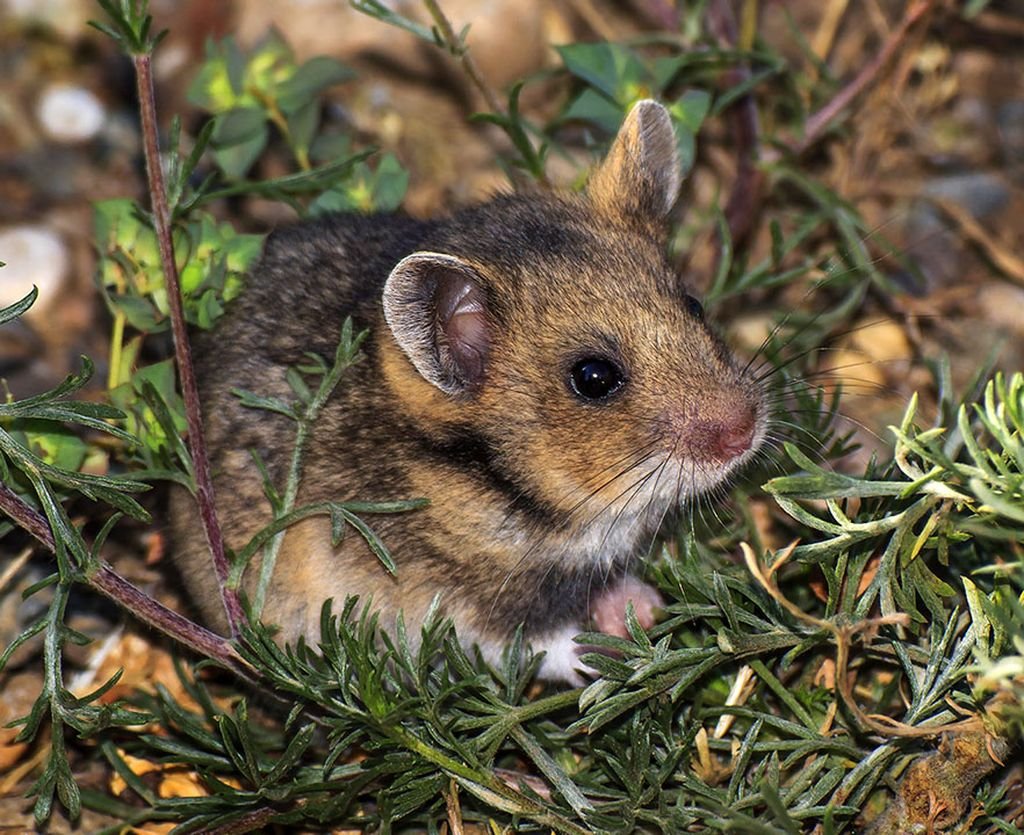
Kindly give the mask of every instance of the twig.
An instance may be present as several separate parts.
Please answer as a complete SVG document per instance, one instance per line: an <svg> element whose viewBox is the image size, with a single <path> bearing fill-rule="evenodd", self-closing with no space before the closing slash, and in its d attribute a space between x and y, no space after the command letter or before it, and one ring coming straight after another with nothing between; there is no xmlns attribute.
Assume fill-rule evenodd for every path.
<svg viewBox="0 0 1024 835"><path fill-rule="evenodd" d="M484 78L468 48L455 32L447 17L436 0L422 0L435 24L443 40L444 46L452 56L459 60L466 74L482 96L492 112L502 115L507 115L503 106L495 93Z"/></svg>
<svg viewBox="0 0 1024 835"><path fill-rule="evenodd" d="M280 814L281 810L268 806L264 806L246 813L237 818L215 828L202 830L211 835L240 835L262 829L272 822L274 817Z"/></svg>
<svg viewBox="0 0 1024 835"><path fill-rule="evenodd" d="M618 35L600 11L595 7L594 0L571 0L571 6L576 13L593 31L599 37L607 41L613 41L618 39Z"/></svg>
<svg viewBox="0 0 1024 835"><path fill-rule="evenodd" d="M452 56L458 59L468 78L482 96L491 112L507 120L508 114L506 109L495 92L487 82L484 77L464 40L458 36L437 0L423 0L425 6L434 22L437 33L441 36L442 45ZM507 172L515 187L519 189L527 186L531 180L522 172L512 168ZM547 180L542 173L539 178L540 185L548 186Z"/></svg>
<svg viewBox="0 0 1024 835"><path fill-rule="evenodd" d="M817 29L811 43L811 49L821 62L826 60L833 44L840 24L849 6L849 0L831 0L825 8ZM813 65L810 69L811 80L817 79L817 65Z"/></svg>
<svg viewBox="0 0 1024 835"><path fill-rule="evenodd" d="M447 818L452 835L464 835L464 831L462 814L458 791L458 784L456 780L450 779L447 790L441 790L446 804Z"/></svg>
<svg viewBox="0 0 1024 835"><path fill-rule="evenodd" d="M132 55L135 67L149 190L170 311L173 339L186 413L189 447L193 463L196 485L196 496L201 520L214 565L224 607L232 635L237 636L244 617L237 592L228 587L229 566L214 502L214 493L202 427L201 410L194 373L171 234L171 220L160 156L151 57L151 53Z"/></svg>
<svg viewBox="0 0 1024 835"><path fill-rule="evenodd" d="M903 19L891 35L875 58L867 63L851 82L838 92L834 98L807 119L803 137L789 141L786 145L793 154L801 155L818 142L836 117L870 86L878 81L882 72L905 41L910 31L919 21L930 13L938 0L912 0Z"/></svg>
<svg viewBox="0 0 1024 835"><path fill-rule="evenodd" d="M637 1L633 4L641 14L654 24L668 31L677 31L679 27L679 19L680 13L673 3L668 0L646 0L642 2Z"/></svg>
<svg viewBox="0 0 1024 835"><path fill-rule="evenodd" d="M5 484L0 481L0 510L17 524L45 546L51 551L55 551L55 543L48 523L45 517L25 503Z"/></svg>
<svg viewBox="0 0 1024 835"><path fill-rule="evenodd" d="M1024 260L1013 253L1011 249L998 242L971 214L958 203L947 198L925 195L925 198L937 206L955 222L966 239L977 246L999 271L1016 283L1024 285Z"/></svg>
<svg viewBox="0 0 1024 835"><path fill-rule="evenodd" d="M737 100L730 109L737 160L737 171L725 209L725 217L733 247L743 241L753 228L761 203L764 175L756 164L760 154L760 129L756 101L749 91ZM709 28L722 47L735 50L739 40L736 22L728 0L714 0L707 12ZM745 62L732 67L726 74L726 82L729 87L748 82L751 71ZM721 253L721 247L717 247L716 252ZM713 272L718 270L715 263Z"/></svg>
<svg viewBox="0 0 1024 835"><path fill-rule="evenodd" d="M203 628L160 603L117 574L109 564L101 561L98 569L84 576L85 582L145 623L189 648L249 681L254 680L257 676L226 639ZM8 486L0 483L0 510L31 535L52 553L56 547L52 532L45 517L18 497Z"/></svg>

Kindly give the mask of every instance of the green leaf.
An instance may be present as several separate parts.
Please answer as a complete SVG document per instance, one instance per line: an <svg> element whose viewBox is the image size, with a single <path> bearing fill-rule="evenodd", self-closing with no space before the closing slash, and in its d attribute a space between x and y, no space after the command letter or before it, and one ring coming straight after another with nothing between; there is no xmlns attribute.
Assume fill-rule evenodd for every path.
<svg viewBox="0 0 1024 835"><path fill-rule="evenodd" d="M307 155L320 124L321 107L319 101L313 100L301 107L295 109L287 114L288 135L292 146L297 153Z"/></svg>
<svg viewBox="0 0 1024 835"><path fill-rule="evenodd" d="M265 121L254 135L249 138L228 147L214 149L214 157L218 165L228 179L237 180L245 176L262 153L269 138L269 129Z"/></svg>
<svg viewBox="0 0 1024 835"><path fill-rule="evenodd" d="M438 40L431 28L423 25L409 18L398 14L380 0L349 0L350 4L355 10L393 26L403 29L415 35L422 40L434 45L438 45Z"/></svg>
<svg viewBox="0 0 1024 835"><path fill-rule="evenodd" d="M634 52L619 44L603 42L592 44L571 44L555 47L568 71L620 104L628 104L632 97L628 93L649 78L648 72Z"/></svg>
<svg viewBox="0 0 1024 835"><path fill-rule="evenodd" d="M387 153L382 156L374 174L373 188L372 193L374 210L384 212L393 211L399 208L407 190L409 179L408 173L393 154Z"/></svg>
<svg viewBox="0 0 1024 835"><path fill-rule="evenodd" d="M124 314L128 324L137 330L147 333L156 333L167 329L169 322L149 299L137 296L120 295L112 298L113 306Z"/></svg>
<svg viewBox="0 0 1024 835"><path fill-rule="evenodd" d="M37 287L33 287L31 291L21 299L9 306L0 309L0 325L1 325L18 318L26 312L35 303L38 293Z"/></svg>
<svg viewBox="0 0 1024 835"><path fill-rule="evenodd" d="M696 136L709 110L711 98L707 92L702 90L690 90L675 102L667 107L676 127L677 146L679 153L682 172L687 174L694 165L696 153Z"/></svg>
<svg viewBox="0 0 1024 835"><path fill-rule="evenodd" d="M709 111L711 102L711 96L707 91L698 89L690 89L667 108L677 125L693 134L698 133Z"/></svg>
<svg viewBox="0 0 1024 835"><path fill-rule="evenodd" d="M238 397L241 404L246 407L279 413L294 420L297 416L295 407L291 404L277 398L260 396L246 390L237 388L231 390L234 395Z"/></svg>
<svg viewBox="0 0 1024 835"><path fill-rule="evenodd" d="M387 548L377 534L360 518L341 506L336 506L337 512L350 525L357 530L385 569L393 576L397 576L398 570L396 565Z"/></svg>
<svg viewBox="0 0 1024 835"><path fill-rule="evenodd" d="M248 142L266 133L267 114L260 108L256 107L239 107L218 115L213 120L213 129L210 137L211 145L214 149L221 150Z"/></svg>
<svg viewBox="0 0 1024 835"><path fill-rule="evenodd" d="M326 56L318 56L312 58L300 66L293 75L278 87L278 104L286 116L306 107L314 101L317 95L327 88L352 79L357 75L348 67L334 59Z"/></svg>
<svg viewBox="0 0 1024 835"><path fill-rule="evenodd" d="M623 112L622 107L606 96L588 87L577 96L563 115L564 120L580 120L589 122L597 126L608 135L614 135L623 120Z"/></svg>

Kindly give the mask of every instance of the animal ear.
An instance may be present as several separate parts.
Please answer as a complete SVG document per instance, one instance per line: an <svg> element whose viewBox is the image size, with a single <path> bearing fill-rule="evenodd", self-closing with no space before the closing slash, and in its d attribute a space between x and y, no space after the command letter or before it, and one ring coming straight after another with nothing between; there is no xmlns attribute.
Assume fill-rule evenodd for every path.
<svg viewBox="0 0 1024 835"><path fill-rule="evenodd" d="M593 203L601 210L616 215L656 221L665 218L675 202L681 182L680 165L675 134L669 114L662 104L646 98L636 103L627 115L607 156L590 177L588 192Z"/></svg>
<svg viewBox="0 0 1024 835"><path fill-rule="evenodd" d="M384 317L395 340L423 378L448 394L458 394L471 389L483 381L490 344L490 336L485 297L479 275L473 267L456 257L432 252L417 252L401 260L390 273L383 290Z"/></svg>

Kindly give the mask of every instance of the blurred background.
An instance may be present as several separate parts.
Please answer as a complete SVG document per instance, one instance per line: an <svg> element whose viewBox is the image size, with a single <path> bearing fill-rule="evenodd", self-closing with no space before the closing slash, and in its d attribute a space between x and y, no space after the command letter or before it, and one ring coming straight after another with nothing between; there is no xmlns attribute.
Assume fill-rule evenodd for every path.
<svg viewBox="0 0 1024 835"><path fill-rule="evenodd" d="M1004 2L939 4L928 28L902 45L884 80L858 101L859 112L839 142L829 142L805 158L806 166L859 210L867 222L917 262L922 274L906 284L909 294L892 302L903 314L934 317L928 329L884 328L842 346L880 363L857 372L904 395L910 366L891 363L951 348L958 368L981 364L1000 340L1008 365L1020 367L1024 317L1021 178L1024 158L1024 3ZM0 303L9 303L37 284L41 298L25 319L0 332L0 374L18 397L49 387L75 366L83 352L102 362L107 329L95 281L92 202L115 197L143 198L143 174L131 65L110 40L87 24L101 14L92 0L1 0L0 5L0 261ZM156 57L157 100L163 122L180 113L186 134L194 135L206 116L188 94L210 41L230 35L244 52L279 36L300 62L317 55L329 55L356 71L353 79L328 89L324 121L395 157L408 177L403 207L424 216L509 186L499 158L509 150L502 132L466 119L485 105L450 56L406 32L359 13L342 0L154 0L155 27L170 30ZM467 41L487 83L502 96L515 80L530 79L520 98L524 115L538 125L550 124L564 110L574 84L554 47L604 39L643 42L678 31L702 4L675 4L667 0L486 0L446 0L444 9L457 31L471 23ZM906 4L884 0L733 3L738 14L755 7L757 37L808 77L816 75L815 59L838 82L847 82L876 54L899 21ZM712 205L728 188L736 166L728 126L721 117L705 124L686 200L695 207ZM293 216L282 203L251 198L214 207L244 231L262 231ZM592 155L573 140L579 126L560 127L565 152L548 156L548 176L557 183L575 183ZM709 280L710 252L686 253L696 290ZM286 172L289 161L273 149L257 163L260 178ZM764 329L735 310L731 325L741 342ZM389 7L425 23L429 21L421 3L396 0ZM760 100L767 135L782 126L771 122L770 101Z"/></svg>
<svg viewBox="0 0 1024 835"><path fill-rule="evenodd" d="M819 338L828 348L807 357L805 374L830 390L843 384L842 420L864 446L847 463L861 468L874 450L889 450L888 424L897 423L912 392L920 392L925 420L934 414L945 360L953 387L963 393L984 368L1024 369L1024 1L935 2L926 23L903 37L836 133L814 143L793 164L806 183L769 172L771 187L750 198L789 235L805 216L816 183L833 192L862 217L844 241L831 232L811 235L790 258L812 265L797 281L733 292L712 286L719 261L717 214L738 179L737 136L727 113L712 112L699 131L695 161L678 209L677 259L697 294L717 293L716 317L738 350L751 355L781 315L804 309L833 316ZM51 388L90 355L98 366L92 396L101 397L110 374L111 311L103 300L94 203L122 198L147 202L132 65L109 38L87 25L102 12L92 0L0 0L0 262L0 307L39 287L39 300L26 316L0 329L0 387L20 399ZM179 114L186 151L211 113L211 84L201 80L227 36L246 57L288 53L294 65L325 55L351 70L349 78L326 89L320 124L348 150L378 149L346 198L354 208L395 208L426 217L511 187L507 171L513 145L504 131L468 118L488 105L450 55L412 34L357 11L341 0L152 0L155 28L169 31L155 58L156 96L163 128ZM560 46L618 40L650 56L664 45L707 44L694 25L714 3L664 0L444 0L443 7L457 33L470 24L467 42L483 77L503 103L512 84L525 79L519 103L526 120L555 142L546 160L547 178L559 186L578 186L610 130L566 115L579 101L581 77L567 70ZM894 40L914 0L764 0L728 4L774 70L754 88L765 159L790 142L808 114L826 106ZM137 531L137 541L108 545L108 558L140 587L181 608L159 567L165 545L159 527ZM129 631L91 672L97 679L122 666L126 691L139 682L175 680L168 657ZM240 233L260 233L298 217L290 203L250 194L211 201L205 208ZM0 730L0 799L0 822L28 819L22 795L39 758ZM46 557L15 578L0 579L0 643L4 644L28 622L18 593L51 570ZM37 669L21 672L15 658L1 682L0 726L27 711L41 688ZM267 180L295 171L293 152L273 130L247 176ZM72 612L76 628L104 635L122 618L110 608ZM745 247L751 263L769 257L775 243L769 222L754 224ZM869 282L833 266L845 246L880 274ZM380 7L430 26L423 3L395 0ZM166 333L146 342L149 360L169 355ZM831 231L843 217L828 197ZM870 288L843 307L857 283ZM38 651L38 643L24 646L19 659ZM84 652L72 662L92 665Z"/></svg>

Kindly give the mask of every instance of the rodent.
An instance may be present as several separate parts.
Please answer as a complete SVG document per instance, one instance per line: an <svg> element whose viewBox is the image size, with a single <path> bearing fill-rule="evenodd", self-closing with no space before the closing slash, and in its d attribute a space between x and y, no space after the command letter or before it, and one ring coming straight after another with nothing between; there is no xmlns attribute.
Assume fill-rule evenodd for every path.
<svg viewBox="0 0 1024 835"><path fill-rule="evenodd" d="M228 545L237 550L271 519L251 450L257 450L276 485L284 484L295 425L283 416L242 406L233 388L292 400L284 372L311 352L332 357L344 317L369 330L362 361L351 368L320 416L308 445L298 503L424 496L431 502L423 510L366 518L397 560L397 578L388 574L361 537L350 531L335 549L326 517L309 518L287 530L262 618L282 626L282 640L317 639L322 601L357 594L380 609L385 625L402 609L412 637L436 594L465 646L477 645L494 662L518 623L535 650L546 650L540 676L579 683L582 669L574 636L590 625L623 635L626 599L633 600L641 624L652 625L660 597L629 573L664 520L688 499L717 486L755 455L767 432L766 396L704 320L702 311L666 259L667 218L680 188L680 168L672 123L663 105L647 99L635 104L583 194L508 194L437 220L421 221L400 214L331 216L274 231L240 296L199 346L197 367L219 512ZM190 496L172 497L174 549L188 592L212 627L225 627L212 566ZM259 569L248 567L245 588L250 589Z"/></svg>

